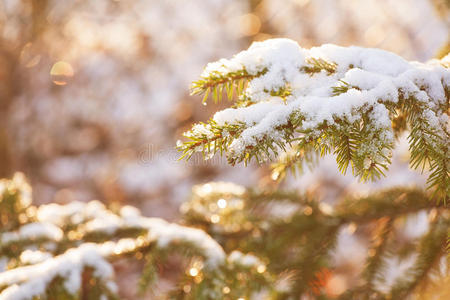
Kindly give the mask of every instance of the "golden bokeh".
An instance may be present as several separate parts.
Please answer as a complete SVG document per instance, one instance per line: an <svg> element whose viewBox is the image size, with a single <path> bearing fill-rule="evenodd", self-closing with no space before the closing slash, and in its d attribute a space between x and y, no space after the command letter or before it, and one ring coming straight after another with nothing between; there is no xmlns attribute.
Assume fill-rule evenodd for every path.
<svg viewBox="0 0 450 300"><path fill-rule="evenodd" d="M59 61L54 64L53 65L50 71L50 74L52 78L53 83L57 85L66 85L68 82L70 78L74 76L74 71L72 65L67 62L63 61Z"/></svg>

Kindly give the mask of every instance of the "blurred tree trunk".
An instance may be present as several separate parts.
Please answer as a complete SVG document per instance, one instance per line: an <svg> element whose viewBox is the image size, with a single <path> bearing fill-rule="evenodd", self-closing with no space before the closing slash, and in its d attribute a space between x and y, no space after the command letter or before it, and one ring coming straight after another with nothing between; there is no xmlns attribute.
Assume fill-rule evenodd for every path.
<svg viewBox="0 0 450 300"><path fill-rule="evenodd" d="M15 80L17 67L17 55L14 54L14 49L9 49L7 43L0 39L0 177L10 177L13 169L12 162L12 156L10 148L11 144L11 139L8 135L7 127L8 128L9 107L14 97L19 91L19 81Z"/></svg>
<svg viewBox="0 0 450 300"><path fill-rule="evenodd" d="M10 177L14 171L18 169L17 159L14 155L14 138L8 130L8 123L10 107L14 100L26 86L27 75L21 70L20 59L21 51L24 46L37 40L46 27L46 15L48 4L48 0L34 0L30 2L31 10L30 24L24 24L19 30L21 39L17 44L12 45L0 35L0 177Z"/></svg>

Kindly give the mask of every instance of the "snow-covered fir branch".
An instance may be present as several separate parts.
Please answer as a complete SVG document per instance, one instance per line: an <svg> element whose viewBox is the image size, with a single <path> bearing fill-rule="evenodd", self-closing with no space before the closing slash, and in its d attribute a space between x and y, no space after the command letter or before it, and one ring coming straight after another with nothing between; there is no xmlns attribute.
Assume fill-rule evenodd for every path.
<svg viewBox="0 0 450 300"><path fill-rule="evenodd" d="M258 161L272 160L281 153L291 152L290 163L300 163L312 153L320 154L335 153L340 170L345 172L350 164L354 174L363 180L379 178L389 166L396 136L407 128L410 132L411 165L415 168L430 166L431 172L429 179L430 186L436 187L440 198L449 196L449 132L450 56L425 63L409 62L394 54L383 50L357 47L341 47L329 44L309 49L301 48L296 42L286 39L273 39L254 43L249 49L241 52L230 59L223 59L207 65L200 78L192 87L192 94L204 94L204 102L211 94L215 101L220 100L223 94L235 102L233 106L218 112L206 123L198 123L184 135L188 139L177 146L183 153L183 157L189 157L196 152L201 152L208 158L218 152L225 153L230 163L247 162L254 158ZM284 169L279 166L277 172ZM281 159L286 160L285 154Z"/></svg>
<svg viewBox="0 0 450 300"><path fill-rule="evenodd" d="M157 261L162 261L171 254L184 255L190 263L183 280L184 284L173 291L174 296L184 297L186 286L204 297L216 298L223 294L223 288L236 284L231 274L235 272L243 272L248 280L256 280L252 285L233 290L230 295L258 292L264 286L270 286L271 279L268 273L258 272L265 264L252 255L234 252L227 256L221 245L202 230L167 222L163 219L143 217L135 207L125 206L114 212L97 200L86 203L74 202L65 205L51 204L36 207L32 205L30 189L21 174L17 174L12 180L0 180L0 212L3 224L0 228L0 260L2 264L0 271L0 300L23 300L47 297L58 299L79 299L83 294L98 295L99 299L117 299L117 288L115 284L112 262L118 258L131 256L147 260L141 285L145 288L152 283L157 271L154 265ZM16 224L15 219L4 216L18 216L23 213ZM6 225L15 223L10 227Z"/></svg>

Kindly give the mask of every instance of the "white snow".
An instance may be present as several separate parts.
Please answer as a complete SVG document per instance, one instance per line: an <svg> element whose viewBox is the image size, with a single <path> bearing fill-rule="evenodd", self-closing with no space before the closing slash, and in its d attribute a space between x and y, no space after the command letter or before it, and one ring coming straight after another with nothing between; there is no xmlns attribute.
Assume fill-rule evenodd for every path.
<svg viewBox="0 0 450 300"><path fill-rule="evenodd" d="M218 125L225 125L228 123L236 123L240 122L244 123L248 126L254 125L262 120L268 113L272 111L280 105L284 101L279 97L271 97L267 102L263 102L255 104L249 107L245 107L240 109L229 108L218 112L214 115L214 121L216 121Z"/></svg>
<svg viewBox="0 0 450 300"><path fill-rule="evenodd" d="M264 265L260 260L259 258L251 254L245 254L237 250L233 250L229 255L228 258L228 262L241 265L247 267L253 267L261 265Z"/></svg>
<svg viewBox="0 0 450 300"><path fill-rule="evenodd" d="M37 250L24 250L20 255L20 259L21 263L26 264L35 264L40 263L52 257L50 253Z"/></svg>
<svg viewBox="0 0 450 300"><path fill-rule="evenodd" d="M158 246L164 248L175 242L187 242L197 247L202 251L206 258L207 265L211 267L215 267L223 262L225 258L225 253L219 244L211 237L203 231L199 229L182 226L177 224L171 223L159 218L148 218L137 215L130 215L124 218L123 226L126 227L143 228L148 230L148 239L156 241Z"/></svg>
<svg viewBox="0 0 450 300"><path fill-rule="evenodd" d="M88 203L72 202L67 205L50 204L40 206L38 213L38 219L41 221L51 222L53 221L55 225L62 226L64 220L68 220L74 224L86 223L82 226L85 232L102 232L112 235L120 228L141 228L148 231L148 239L156 241L159 246L163 248L168 246L173 242L189 242L199 248L204 254L208 262L212 267L221 263L225 257L225 253L219 244L202 230L171 223L159 218L149 218L141 216L139 211L135 208L130 206L126 206L121 209L119 216L111 212L99 201L92 201ZM221 184L227 189L231 192L230 184ZM242 192L242 188L233 187L235 192Z"/></svg>
<svg viewBox="0 0 450 300"><path fill-rule="evenodd" d="M67 223L78 224L96 216L95 214L103 209L104 209L104 205L98 201L92 201L86 204L78 201L73 201L66 205L61 205L53 203L46 205L41 205L38 209L37 213L37 217L40 222L50 222L58 226L62 226Z"/></svg>
<svg viewBox="0 0 450 300"><path fill-rule="evenodd" d="M30 240L44 238L48 239L52 241L59 241L63 236L62 230L58 227L50 223L30 223L24 225L20 227L18 231L14 232L7 232L0 235L0 240L2 244L6 244L22 240Z"/></svg>

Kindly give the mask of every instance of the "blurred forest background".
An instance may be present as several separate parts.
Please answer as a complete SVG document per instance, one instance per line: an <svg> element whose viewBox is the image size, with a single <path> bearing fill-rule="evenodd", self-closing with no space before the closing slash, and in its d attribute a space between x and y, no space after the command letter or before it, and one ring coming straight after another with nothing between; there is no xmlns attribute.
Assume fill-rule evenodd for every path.
<svg viewBox="0 0 450 300"><path fill-rule="evenodd" d="M327 43L381 48L398 54L409 60L425 61L437 55L449 41L450 13L448 0L183 0L97 0L93 1L71 0L0 0L0 177L9 177L16 171L23 171L32 183L35 204L99 199L108 204L129 204L139 207L145 215L177 220L180 203L189 198L192 185L213 180L230 181L248 186L274 185L266 169L253 166L231 168L219 157L203 163L200 157L189 162L177 162L179 155L174 149L177 139L195 122L206 119L218 107L202 106L199 98L189 96L189 83L197 78L205 64L245 49L254 41L275 37L286 37L298 41L301 46L307 48ZM406 162L407 146L400 146L395 155L388 181L384 180L371 184L360 184L350 175L340 177L333 159L325 159L315 171L284 183L285 186L318 191L325 202L330 202L343 193L355 192L362 193L374 187L401 184L424 186L426 177L409 170ZM359 241L347 238L346 245L357 250ZM352 257L352 262L357 263L357 257ZM417 230L411 229L411 234L417 234Z"/></svg>

